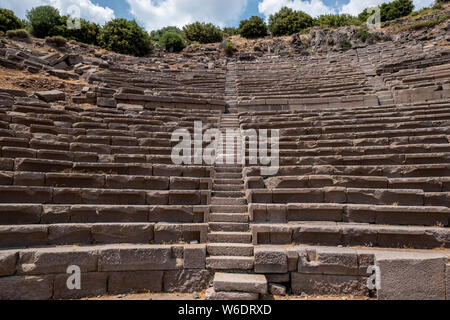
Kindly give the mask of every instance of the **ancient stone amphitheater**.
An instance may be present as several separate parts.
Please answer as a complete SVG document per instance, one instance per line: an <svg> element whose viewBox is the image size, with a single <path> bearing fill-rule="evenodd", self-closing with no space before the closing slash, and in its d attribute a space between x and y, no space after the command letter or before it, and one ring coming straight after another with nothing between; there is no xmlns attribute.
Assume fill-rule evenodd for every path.
<svg viewBox="0 0 450 320"><path fill-rule="evenodd" d="M26 45L10 44L0 49L0 69L72 80L85 79L87 85L70 97L65 91L29 92L17 89L0 89L0 299L69 299L135 292L206 292L206 299L263 299L273 295L348 295L387 299L450 299L450 50L434 42L387 42L321 56L284 56L269 54L253 59L223 58L207 65L194 58L132 58L110 53L64 54L31 50ZM202 122L203 130L216 128L225 133L227 129L279 129L279 169L275 175L262 175L263 164L174 164L170 155L178 142L171 139L174 129L194 130L194 122ZM81 290L70 290L67 285L69 265L81 269ZM239 145L221 155L238 156L241 149ZM248 154L253 150L249 141L241 138ZM150 62L159 61L159 67L149 67Z"/></svg>

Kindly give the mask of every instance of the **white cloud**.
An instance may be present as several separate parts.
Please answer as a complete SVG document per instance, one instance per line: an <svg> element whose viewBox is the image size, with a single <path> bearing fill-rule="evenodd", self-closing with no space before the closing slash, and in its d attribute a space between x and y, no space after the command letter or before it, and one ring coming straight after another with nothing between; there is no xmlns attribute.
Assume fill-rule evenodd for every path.
<svg viewBox="0 0 450 320"><path fill-rule="evenodd" d="M225 1L221 0L126 0L130 6L130 12L137 20L143 24L148 31L155 30L169 25L181 27L185 25L196 21L213 23L221 27L239 21L247 6L247 0L229 0Z"/></svg>
<svg viewBox="0 0 450 320"><path fill-rule="evenodd" d="M358 15L361 12L366 8L376 6L386 2L391 2L393 1L379 0L350 0L349 3L343 6L340 11L342 13L346 13L354 15ZM434 4L435 0L414 0L415 10L421 9L425 7L428 7Z"/></svg>
<svg viewBox="0 0 450 320"><path fill-rule="evenodd" d="M293 9L302 11L312 16L318 16L324 14L336 13L337 10L324 4L321 0L312 0L308 1L296 0L264 0L258 3L258 8L259 12L265 15L266 19L272 14L277 12L283 7L288 7Z"/></svg>
<svg viewBox="0 0 450 320"><path fill-rule="evenodd" d="M263 0L259 2L258 7L259 12L264 14L267 19L272 14L277 12L284 6L297 10L303 11L315 17L320 15L339 12L340 13L348 13L353 15L357 15L365 9L365 8L375 6L385 2L391 2L394 0L351 0L340 8L335 8L328 6L321 0ZM414 0L415 8L417 10L432 5L436 0Z"/></svg>
<svg viewBox="0 0 450 320"><path fill-rule="evenodd" d="M34 7L45 5L50 5L58 9L61 15L73 15L73 11L69 10L74 6L79 8L80 16L85 19L96 23L103 24L115 17L114 11L108 7L102 7L91 2L91 0L22 0L18 1L4 0L0 0L0 7L9 9L14 11L17 16L21 18L25 18L27 9L29 10Z"/></svg>

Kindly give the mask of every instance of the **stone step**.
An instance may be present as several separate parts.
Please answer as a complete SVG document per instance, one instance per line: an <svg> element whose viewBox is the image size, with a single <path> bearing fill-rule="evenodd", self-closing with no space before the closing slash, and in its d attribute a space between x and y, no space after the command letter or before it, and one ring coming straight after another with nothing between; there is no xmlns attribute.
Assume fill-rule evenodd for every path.
<svg viewBox="0 0 450 320"><path fill-rule="evenodd" d="M247 200L244 198L237 198L219 197L212 197L211 200L211 205L243 205L247 204Z"/></svg>
<svg viewBox="0 0 450 320"><path fill-rule="evenodd" d="M254 266L254 257L248 257L226 256L211 256L206 258L206 266L208 269L219 270L252 270Z"/></svg>
<svg viewBox="0 0 450 320"><path fill-rule="evenodd" d="M106 189L84 188L61 188L21 186L0 186L0 203L33 203L56 204L79 204L142 205L199 205L206 204L206 200L207 194L203 191L195 191L190 190L184 191L178 191L174 190L168 191L151 191L128 189Z"/></svg>
<svg viewBox="0 0 450 320"><path fill-rule="evenodd" d="M450 178L446 177L426 177L404 178L390 178L382 176L365 176L327 175L302 175L301 177L297 176L282 176L267 180L270 189L274 189L311 187L334 187L357 188L376 189L380 188L387 189L419 189L425 192L439 192L450 189ZM250 186L257 183L261 186L265 184L262 177L253 177L249 179L249 189L255 189Z"/></svg>
<svg viewBox="0 0 450 320"><path fill-rule="evenodd" d="M243 167L242 164L229 164L223 163L225 164L216 164L215 166L216 170L217 168L222 169L228 169L239 168L242 172Z"/></svg>
<svg viewBox="0 0 450 320"><path fill-rule="evenodd" d="M213 197L230 198L241 198L245 197L245 192L243 191L237 191L233 190L229 191L230 190L225 191L221 190L223 191L213 191L212 194Z"/></svg>
<svg viewBox="0 0 450 320"><path fill-rule="evenodd" d="M265 223L287 221L292 222L322 221L330 223L335 222L376 224L382 225L413 226L438 226L449 227L450 208L439 206L397 206L375 205L338 204L328 203L291 203L285 204L249 205L249 215L254 223Z"/></svg>
<svg viewBox="0 0 450 320"><path fill-rule="evenodd" d="M244 189L244 185L230 185L225 184L221 185L213 185L213 191L227 191L242 192Z"/></svg>
<svg viewBox="0 0 450 320"><path fill-rule="evenodd" d="M242 178L238 179L216 179L215 177L214 182L214 184L222 185L226 184L227 185L243 185L243 180Z"/></svg>
<svg viewBox="0 0 450 320"><path fill-rule="evenodd" d="M249 224L247 223L226 222L225 222L210 222L209 225L210 230L216 232L248 232L249 230Z"/></svg>
<svg viewBox="0 0 450 320"><path fill-rule="evenodd" d="M182 222L189 223L205 221L205 207L200 207L193 205L121 205L82 204L78 205L56 204L43 204L37 203L23 204L25 203L17 204L0 204L0 225L24 225L47 224L74 223L142 223L163 221ZM247 221L234 221L237 222L248 222Z"/></svg>
<svg viewBox="0 0 450 320"><path fill-rule="evenodd" d="M208 235L208 241L212 243L251 243L252 239L252 233L248 232L210 232Z"/></svg>
<svg viewBox="0 0 450 320"><path fill-rule="evenodd" d="M450 206L450 192L438 192L426 193L422 190L418 189L393 189L377 188L373 189L365 188L312 188L278 189L271 190L263 189L252 189L247 196L250 203L273 203L284 204L296 202L313 203L341 203L371 205L404 206Z"/></svg>
<svg viewBox="0 0 450 320"><path fill-rule="evenodd" d="M252 301L259 300L259 294L255 293L233 292L216 292L213 287L206 289L206 293L205 298L206 300L227 301L229 300L234 301Z"/></svg>
<svg viewBox="0 0 450 320"><path fill-rule="evenodd" d="M250 244L230 243L212 243L207 245L207 251L209 255L214 256L253 256L254 252L254 246Z"/></svg>
<svg viewBox="0 0 450 320"><path fill-rule="evenodd" d="M378 165L348 166L326 166L318 165L314 166L310 165L306 166L286 166L280 167L280 172L282 172L284 176L295 176L307 174L312 175L319 175L326 172L327 175L343 175L347 176L351 175L358 176L381 176L391 178L399 178L399 172L402 172L402 177L407 178L432 177L450 177L450 164L423 164L421 165L386 165L382 166ZM261 167L252 167L248 169L247 176L261 176Z"/></svg>
<svg viewBox="0 0 450 320"><path fill-rule="evenodd" d="M216 171L215 178L218 179L242 179L242 173L240 172L232 173L234 172L224 173L217 173Z"/></svg>
<svg viewBox="0 0 450 320"><path fill-rule="evenodd" d="M261 224L251 224L253 245L261 244L266 245L272 244L283 245L295 244L310 245L347 246L365 246L385 248L400 248L423 249L450 248L450 232L449 228L438 227L408 226L376 225L365 223L346 223L316 222L283 223L269 224L265 223Z"/></svg>
<svg viewBox="0 0 450 320"><path fill-rule="evenodd" d="M246 274L230 273L221 273L219 272L215 274L213 284L214 290L217 292L223 291L224 292L244 292L253 293L266 294L268 289L268 285L266 277L263 275Z"/></svg>
<svg viewBox="0 0 450 320"><path fill-rule="evenodd" d="M237 166L236 165L224 167L217 165L215 168L215 170L216 174L223 173L233 173L240 174L242 177L242 167L241 165Z"/></svg>
<svg viewBox="0 0 450 320"><path fill-rule="evenodd" d="M211 205L210 208L211 212L214 213L239 213L243 214L248 212L248 206L246 205Z"/></svg>
<svg viewBox="0 0 450 320"><path fill-rule="evenodd" d="M210 216L210 221L213 222L233 222L248 223L249 219L249 217L247 213L211 213Z"/></svg>
<svg viewBox="0 0 450 320"><path fill-rule="evenodd" d="M0 248L27 247L31 247L51 245L76 245L133 243L138 244L161 243L174 243L196 241L201 243L205 243L207 239L208 224L202 223L112 223L68 223L64 224L14 225L5 225L0 226Z"/></svg>

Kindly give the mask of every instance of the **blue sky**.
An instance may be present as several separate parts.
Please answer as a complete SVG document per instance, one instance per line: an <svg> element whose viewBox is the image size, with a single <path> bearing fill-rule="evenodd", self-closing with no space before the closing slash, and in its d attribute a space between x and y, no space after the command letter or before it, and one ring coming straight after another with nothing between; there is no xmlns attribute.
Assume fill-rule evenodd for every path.
<svg viewBox="0 0 450 320"><path fill-rule="evenodd" d="M117 17L121 17L129 19L134 19L133 15L130 12L130 7L128 3L124 0L109 1L107 0L99 0L95 2L104 7L109 7L115 11ZM245 19L252 16L259 16L265 18L264 14L259 12L258 7L258 3L262 1L259 0L248 0L248 3L244 12L238 17L238 21ZM337 10L344 5L349 3L351 0L322 0L324 4ZM232 26L237 26L237 21L235 24L231 23Z"/></svg>
<svg viewBox="0 0 450 320"><path fill-rule="evenodd" d="M114 18L122 17L135 20L149 31L170 25L182 26L196 21L211 22L221 27L238 25L240 20L256 15L266 19L282 7L287 6L297 10L301 10L313 16L329 13L348 13L356 15L367 7L378 5L393 0L118 0L112 1L100 0L0 0L0 7L13 10L19 17L24 18L27 10L40 5L51 5L59 9L62 14L69 14L73 16L78 16L102 24ZM417 10L430 5L436 0L413 0Z"/></svg>

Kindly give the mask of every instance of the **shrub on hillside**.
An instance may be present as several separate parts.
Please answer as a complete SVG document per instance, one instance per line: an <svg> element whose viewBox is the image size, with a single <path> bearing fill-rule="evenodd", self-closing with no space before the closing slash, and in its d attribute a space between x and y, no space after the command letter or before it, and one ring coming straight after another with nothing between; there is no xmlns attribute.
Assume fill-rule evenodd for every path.
<svg viewBox="0 0 450 320"><path fill-rule="evenodd" d="M263 19L257 16L252 16L250 19L241 21L238 29L238 33L243 37L245 38L252 39L264 37L268 34L268 30L267 26L263 20Z"/></svg>
<svg viewBox="0 0 450 320"><path fill-rule="evenodd" d="M352 48L352 44L351 42L347 40L344 40L339 43L339 48L346 50L348 50Z"/></svg>
<svg viewBox="0 0 450 320"><path fill-rule="evenodd" d="M29 33L26 30L22 29L19 29L15 30L8 30L6 33L7 36L11 38L18 38L25 39L29 39L30 37Z"/></svg>
<svg viewBox="0 0 450 320"><path fill-rule="evenodd" d="M225 46L225 53L230 56L233 54L234 50L234 46L231 42L227 42Z"/></svg>
<svg viewBox="0 0 450 320"><path fill-rule="evenodd" d="M94 45L98 45L98 37L102 28L96 24L80 18L80 29L75 28L71 29L67 27L68 16L64 16L60 18L61 23L50 31L52 36L62 36L68 39L87 44Z"/></svg>
<svg viewBox="0 0 450 320"><path fill-rule="evenodd" d="M62 24L61 17L58 10L50 6L40 6L34 8L27 12L27 18L30 23L31 29L31 33L35 36L40 38L44 38L51 35L56 35L57 33L56 29Z"/></svg>
<svg viewBox="0 0 450 320"><path fill-rule="evenodd" d="M307 14L301 11L295 11L287 7L283 7L280 11L274 14L269 16L269 29L274 36L286 36L301 32L301 30L311 27L313 24L313 18Z"/></svg>
<svg viewBox="0 0 450 320"><path fill-rule="evenodd" d="M122 18L121 18L110 21L106 24L101 31L99 37L99 44L105 49L124 54L132 54L138 56L142 56L148 54L151 48L151 42L150 37L147 32L140 27L135 21L128 21Z"/></svg>
<svg viewBox="0 0 450 320"><path fill-rule="evenodd" d="M238 34L238 29L233 27L226 27L223 29L223 33L225 37L230 37Z"/></svg>
<svg viewBox="0 0 450 320"><path fill-rule="evenodd" d="M185 34L187 39L192 42L197 42L205 44L208 43L212 43L221 42L223 39L223 33L221 29L217 27L210 23L206 24L207 23L194 22L196 23L189 24L183 27L183 30Z"/></svg>
<svg viewBox="0 0 450 320"><path fill-rule="evenodd" d="M159 43L162 37L166 32L170 32L179 34L180 36L184 37L183 32L182 30L175 26L167 26L169 27L165 27L158 30L151 31L150 36L152 40Z"/></svg>
<svg viewBox="0 0 450 320"><path fill-rule="evenodd" d="M337 28L345 26L360 25L361 21L356 17L352 16L348 14L327 14L325 15L321 15L315 19L314 20L314 24L315 26L319 26L325 28Z"/></svg>
<svg viewBox="0 0 450 320"><path fill-rule="evenodd" d="M164 47L167 51L172 52L178 52L184 49L185 47L185 43L183 39L179 33L173 32L167 31L169 32L164 33L162 37L160 39L159 44Z"/></svg>
<svg viewBox="0 0 450 320"><path fill-rule="evenodd" d="M414 4L413 4L412 0L396 0L389 3L383 3L380 7L381 22L390 21L411 14L414 8ZM363 12L359 13L358 19L364 22L370 17L371 13L367 7Z"/></svg>
<svg viewBox="0 0 450 320"><path fill-rule="evenodd" d="M50 45L58 47L64 47L67 43L67 39L61 36L53 36L51 37L47 37L45 42Z"/></svg>
<svg viewBox="0 0 450 320"><path fill-rule="evenodd" d="M22 24L21 20L14 15L13 11L5 9L0 8L0 31L5 32L9 30L17 30L23 28L23 24Z"/></svg>

